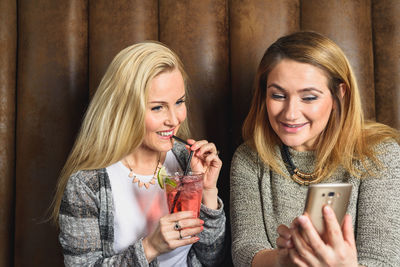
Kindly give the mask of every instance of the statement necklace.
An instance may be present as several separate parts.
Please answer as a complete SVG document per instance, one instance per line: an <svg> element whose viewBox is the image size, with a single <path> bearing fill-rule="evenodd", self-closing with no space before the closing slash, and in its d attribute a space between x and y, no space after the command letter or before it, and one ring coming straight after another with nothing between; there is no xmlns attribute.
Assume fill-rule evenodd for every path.
<svg viewBox="0 0 400 267"><path fill-rule="evenodd" d="M291 176L292 180L301 185L303 185L307 186L310 184L318 183L321 179L321 177L317 177L315 173L314 172L309 174L301 172L294 164L291 158L288 147L284 144L283 145L281 151L282 158Z"/></svg>
<svg viewBox="0 0 400 267"><path fill-rule="evenodd" d="M159 153L157 163L153 176L149 182L142 182L135 174L134 176L133 170L129 162L126 159L125 161L127 164L130 171L131 172L127 175L131 178L133 177L132 183L138 183L138 187L141 188L144 186L147 190L150 186L150 185L154 185L156 181L157 177L156 176L159 170L160 168L161 170L162 165L160 162L160 155Z"/></svg>

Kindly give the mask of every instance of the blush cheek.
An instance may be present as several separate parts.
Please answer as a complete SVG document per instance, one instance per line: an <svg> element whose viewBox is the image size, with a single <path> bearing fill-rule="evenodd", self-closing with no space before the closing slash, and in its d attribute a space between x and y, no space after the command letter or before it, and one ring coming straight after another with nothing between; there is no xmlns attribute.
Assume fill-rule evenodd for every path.
<svg viewBox="0 0 400 267"><path fill-rule="evenodd" d="M184 120L185 120L187 115L187 111L186 107L183 107L181 111L179 111L178 115L178 119L181 124Z"/></svg>

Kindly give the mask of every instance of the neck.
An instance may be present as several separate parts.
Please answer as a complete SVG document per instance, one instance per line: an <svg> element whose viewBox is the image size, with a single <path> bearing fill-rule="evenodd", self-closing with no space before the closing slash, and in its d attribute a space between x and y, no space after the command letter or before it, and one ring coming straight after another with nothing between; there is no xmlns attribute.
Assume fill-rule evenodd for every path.
<svg viewBox="0 0 400 267"><path fill-rule="evenodd" d="M149 175L153 175L155 169L159 162L163 162L165 158L166 152L161 152L141 149L137 149L122 159L122 163L128 168L133 170L137 174Z"/></svg>

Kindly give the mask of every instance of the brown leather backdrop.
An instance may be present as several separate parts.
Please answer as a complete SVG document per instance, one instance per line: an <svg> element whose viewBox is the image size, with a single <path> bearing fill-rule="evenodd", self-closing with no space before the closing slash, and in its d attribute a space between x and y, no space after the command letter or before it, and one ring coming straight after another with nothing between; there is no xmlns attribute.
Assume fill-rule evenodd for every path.
<svg viewBox="0 0 400 267"><path fill-rule="evenodd" d="M228 215L229 209L229 170L232 153L240 142L240 127L248 109L252 91L252 82L256 67L266 47L280 36L298 30L314 30L328 35L344 49L354 67L360 86L366 116L400 129L400 0L203 0L199 1L177 0L73 0L69 1L39 0L1 0L0 6L0 266L62 266L62 257L58 243L56 229L48 223L42 223L46 209L50 203L59 172L70 150L90 96L95 90L109 62L119 50L133 43L148 39L159 40L174 49L182 59L191 79L191 120L195 138L205 138L218 144L224 166L218 185ZM225 263L230 264L229 252Z"/></svg>

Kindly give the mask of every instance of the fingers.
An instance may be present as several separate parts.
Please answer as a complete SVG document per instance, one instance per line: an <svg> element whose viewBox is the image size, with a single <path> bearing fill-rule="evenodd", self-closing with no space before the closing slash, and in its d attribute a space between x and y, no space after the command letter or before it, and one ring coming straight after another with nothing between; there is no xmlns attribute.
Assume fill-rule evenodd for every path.
<svg viewBox="0 0 400 267"><path fill-rule="evenodd" d="M174 222L179 221L185 219L196 218L196 216L197 214L192 211L180 211L182 212L171 213L173 214L168 214L162 217L161 220L166 220L169 222Z"/></svg>
<svg viewBox="0 0 400 267"><path fill-rule="evenodd" d="M218 152L214 143L210 143L206 140L204 140L196 141L192 139L188 139L188 143L191 144L190 150L193 151L195 151L195 155L204 159L205 159L206 156L210 154L213 154L217 156Z"/></svg>
<svg viewBox="0 0 400 267"><path fill-rule="evenodd" d="M189 149L195 152L191 162L191 170L199 172L205 172L203 187L211 189L216 187L217 182L222 165L222 161L220 159L217 154L218 153L215 144L209 142L205 140L196 141L192 139L188 139L187 142L191 145Z"/></svg>
<svg viewBox="0 0 400 267"><path fill-rule="evenodd" d="M279 225L277 229L279 236L276 241L278 248L283 248L281 249L288 248L292 248L293 246L293 242L292 244L290 230L287 226L283 225Z"/></svg>
<svg viewBox="0 0 400 267"><path fill-rule="evenodd" d="M320 257L326 253L327 252L327 248L325 244L318 233L307 216L301 215L303 216L299 216L295 222L301 229L301 235L299 232L299 237L296 238L302 237L301 238L302 242L305 239L309 242L306 243L311 247L318 257ZM296 248L296 241L294 237L292 237L293 242ZM301 245L303 244L299 243L297 244ZM291 233L293 234L292 231L291 229ZM304 236L304 239L303 238L302 236Z"/></svg>
<svg viewBox="0 0 400 267"><path fill-rule="evenodd" d="M160 224L165 228L169 230L173 230L177 231L182 229L194 227L201 227L204 223L204 221L198 218L197 218L195 213L191 211L183 211L175 213L169 214L165 216L160 219Z"/></svg>
<svg viewBox="0 0 400 267"><path fill-rule="evenodd" d="M284 238L286 239L290 239L291 238L290 229L285 225L279 225L277 229L278 234Z"/></svg>
<svg viewBox="0 0 400 267"><path fill-rule="evenodd" d="M186 219L180 220L176 222L173 222L174 230L181 230L186 228L195 227L199 227L203 225L204 225L204 221L200 219L196 218L192 218L194 219ZM175 229L177 228L176 225L179 225L179 229Z"/></svg>
<svg viewBox="0 0 400 267"><path fill-rule="evenodd" d="M160 219L160 241L162 241L157 243L164 243L164 249L160 249L163 253L184 245L192 244L198 241L199 239L196 235L203 231L204 227L203 228L204 221L196 217L192 211L183 211L178 213L169 214L165 216Z"/></svg>
<svg viewBox="0 0 400 267"><path fill-rule="evenodd" d="M326 228L325 229L326 233L325 233L329 243L334 247L341 247L344 245L342 233L341 228L336 218L336 216L333 210L330 206L326 205L323 208L323 215L325 223Z"/></svg>
<svg viewBox="0 0 400 267"><path fill-rule="evenodd" d="M177 231L178 232L177 239L185 239L185 238L194 236L202 232L204 228L204 226L199 226L201 227L197 227L185 228L181 230Z"/></svg>
<svg viewBox="0 0 400 267"><path fill-rule="evenodd" d="M290 258L292 262L298 266L303 267L307 267L309 266L301 257L297 252L295 248L291 248L293 249L288 249L288 253Z"/></svg>
<svg viewBox="0 0 400 267"><path fill-rule="evenodd" d="M346 214L344 218L343 223L342 229L343 235L344 240L352 247L354 247L356 246L355 241L354 232L353 230L351 216L348 214Z"/></svg>
<svg viewBox="0 0 400 267"><path fill-rule="evenodd" d="M300 232L298 227L297 227L290 229L290 231L292 238L293 245L296 250L296 253L292 253L294 257L293 260L295 262L299 261L299 258L301 258L301 262L305 262L312 266L316 266L317 265L319 261L317 257L314 253L314 252L313 248L308 245L306 241L303 238Z"/></svg>

